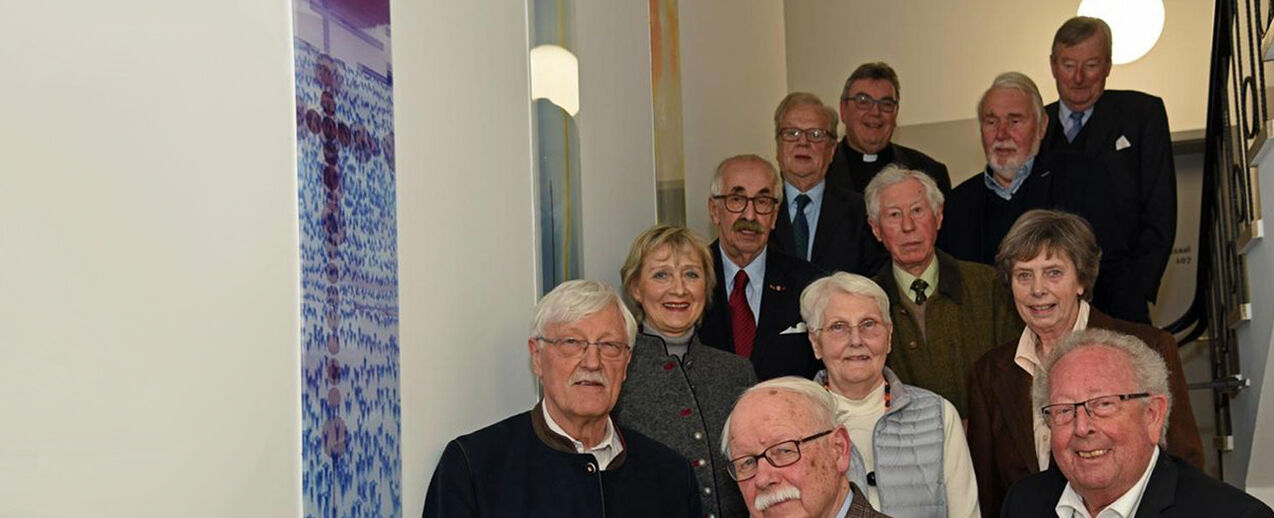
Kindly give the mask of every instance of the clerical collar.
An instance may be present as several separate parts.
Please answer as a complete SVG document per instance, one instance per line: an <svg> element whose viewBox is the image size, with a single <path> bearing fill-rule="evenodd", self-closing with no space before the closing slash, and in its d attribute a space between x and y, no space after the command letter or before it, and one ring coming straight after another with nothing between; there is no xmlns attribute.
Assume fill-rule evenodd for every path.
<svg viewBox="0 0 1274 518"><path fill-rule="evenodd" d="M1018 170L1015 174L1014 178L1007 188L997 182L989 166L984 171L984 181L986 186L999 197L1005 200L1011 200L1013 196L1029 176L1033 166L1034 156L1032 156Z"/></svg>
<svg viewBox="0 0 1274 518"><path fill-rule="evenodd" d="M892 144L887 143L883 148L876 153L862 153L850 145L846 137L842 140L846 149L850 152L859 156L862 163L875 163L882 160L888 162L892 160L892 151L891 153Z"/></svg>

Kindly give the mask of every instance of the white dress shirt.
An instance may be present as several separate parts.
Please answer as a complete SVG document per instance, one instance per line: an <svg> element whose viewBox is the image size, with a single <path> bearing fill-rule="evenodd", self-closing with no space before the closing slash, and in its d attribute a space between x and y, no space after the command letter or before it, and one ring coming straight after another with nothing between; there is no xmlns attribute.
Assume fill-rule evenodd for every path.
<svg viewBox="0 0 1274 518"><path fill-rule="evenodd" d="M541 401L543 415L550 430L570 440L578 453L589 453L595 458L601 470L605 470L609 465L623 450L623 445L615 432L613 421L607 416L606 432L602 440L596 445L591 448L586 448L583 443L566 432L552 417L548 411L546 405Z"/></svg>

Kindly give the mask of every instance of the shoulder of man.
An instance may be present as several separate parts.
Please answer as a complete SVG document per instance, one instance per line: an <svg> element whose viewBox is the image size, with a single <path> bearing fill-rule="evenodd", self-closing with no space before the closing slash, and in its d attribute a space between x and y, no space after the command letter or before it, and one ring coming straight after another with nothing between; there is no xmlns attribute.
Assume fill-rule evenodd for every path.
<svg viewBox="0 0 1274 518"><path fill-rule="evenodd" d="M785 290L796 290L796 297L809 284L826 274L822 269L806 260L790 255L773 247L769 247L767 251L766 278L766 283L770 284L772 280L782 282Z"/></svg>
<svg viewBox="0 0 1274 518"><path fill-rule="evenodd" d="M1184 507L1192 510L1190 515L1206 512L1219 516L1274 516L1274 511L1265 503L1235 487L1205 474L1180 457L1161 451L1159 464L1153 471L1142 502L1142 507L1155 504L1146 500L1158 497L1171 500L1174 504L1170 509ZM1156 477L1175 476L1174 487L1156 487ZM1155 495L1155 490L1163 493Z"/></svg>
<svg viewBox="0 0 1274 518"><path fill-rule="evenodd" d="M1035 518L1052 515L1057 502L1066 485L1067 480L1055 465L1048 470L1034 474L1012 485L1009 489L1001 509L1001 518Z"/></svg>

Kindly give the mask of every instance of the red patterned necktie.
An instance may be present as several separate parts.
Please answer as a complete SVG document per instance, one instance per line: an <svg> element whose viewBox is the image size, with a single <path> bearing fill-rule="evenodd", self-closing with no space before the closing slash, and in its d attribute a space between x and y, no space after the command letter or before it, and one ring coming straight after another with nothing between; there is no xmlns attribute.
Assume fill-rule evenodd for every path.
<svg viewBox="0 0 1274 518"><path fill-rule="evenodd" d="M729 306L736 354L750 358L756 331L756 323L746 296L746 290L749 280L747 274L744 270L739 270L734 279L734 287L729 299Z"/></svg>

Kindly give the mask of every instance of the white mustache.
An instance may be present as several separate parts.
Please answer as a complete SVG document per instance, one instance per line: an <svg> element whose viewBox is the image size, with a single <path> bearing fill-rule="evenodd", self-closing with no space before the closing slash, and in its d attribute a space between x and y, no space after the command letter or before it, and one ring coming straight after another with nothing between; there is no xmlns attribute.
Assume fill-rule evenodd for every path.
<svg viewBox="0 0 1274 518"><path fill-rule="evenodd" d="M1011 141L996 141L993 145L992 150L998 150L1017 151L1017 146Z"/></svg>
<svg viewBox="0 0 1274 518"><path fill-rule="evenodd" d="M758 495L754 500L754 507L759 513L770 507L789 500L799 500L801 496L800 490L793 486L785 486L780 488L766 491Z"/></svg>
<svg viewBox="0 0 1274 518"><path fill-rule="evenodd" d="M568 381L572 385L583 382L599 383L604 387L609 386L609 381L605 374L601 371L578 370L572 374Z"/></svg>

